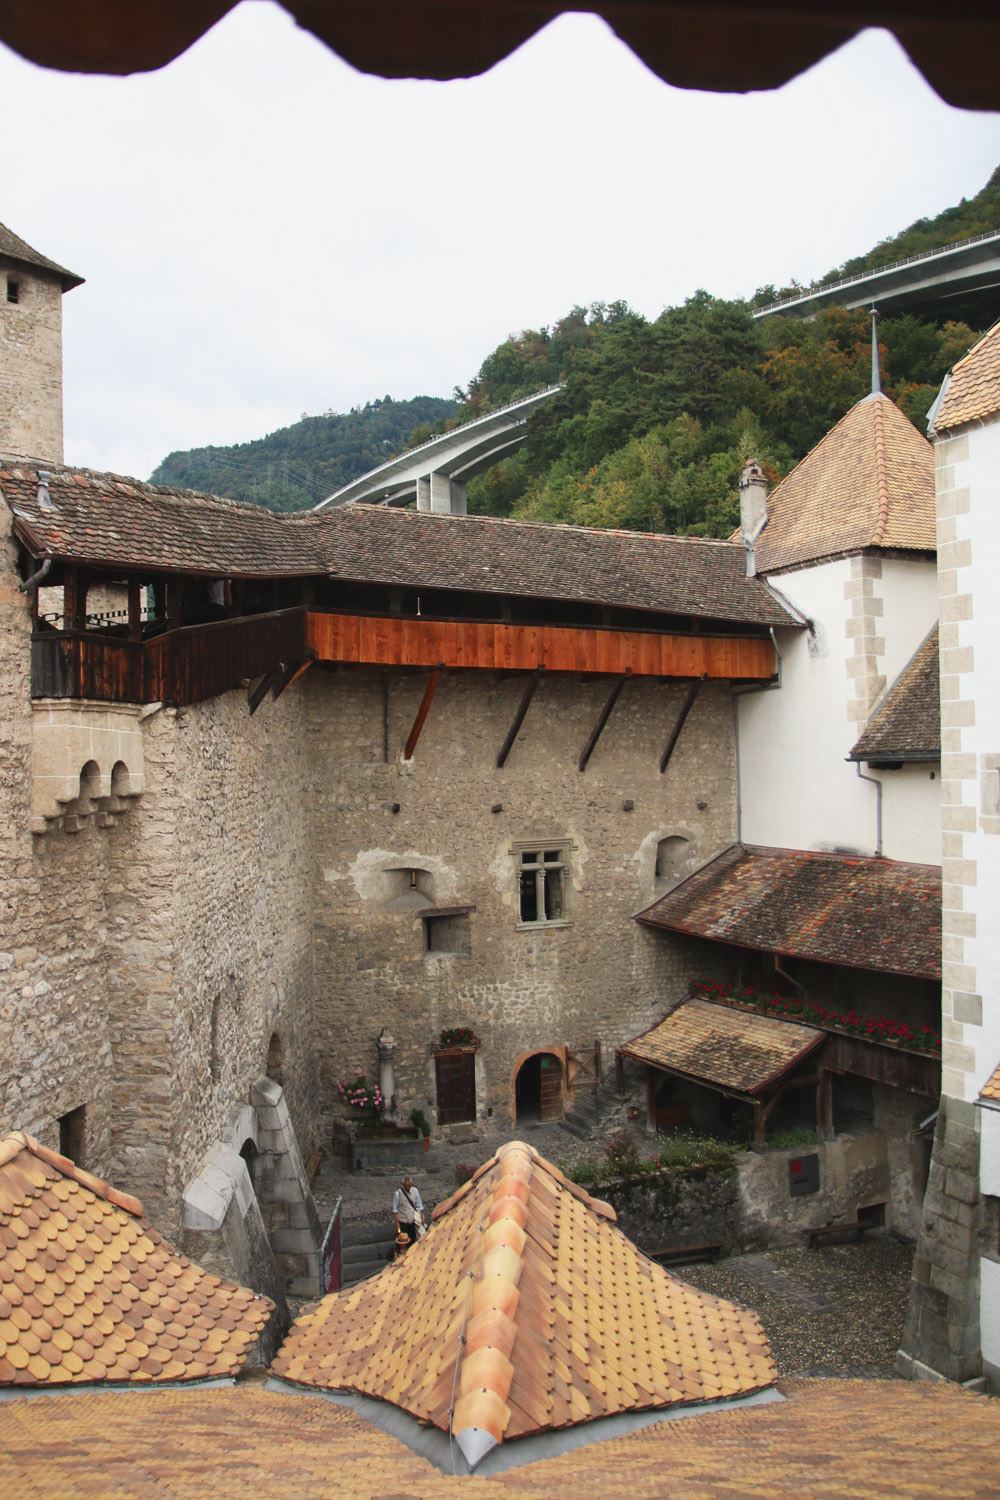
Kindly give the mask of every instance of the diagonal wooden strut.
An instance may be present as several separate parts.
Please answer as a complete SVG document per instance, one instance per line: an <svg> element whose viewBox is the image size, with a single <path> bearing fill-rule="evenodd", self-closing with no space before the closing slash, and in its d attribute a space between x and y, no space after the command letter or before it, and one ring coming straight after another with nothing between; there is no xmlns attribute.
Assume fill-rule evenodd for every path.
<svg viewBox="0 0 1000 1500"><path fill-rule="evenodd" d="M701 684L701 679L697 679L690 683L676 722L667 742L659 763L659 770L661 774L665 772L684 725L697 697Z"/></svg>
<svg viewBox="0 0 1000 1500"><path fill-rule="evenodd" d="M304 660L300 660L294 663L283 672L272 688L272 695L275 700L303 674L312 664L316 657L316 652L311 649Z"/></svg>
<svg viewBox="0 0 1000 1500"><path fill-rule="evenodd" d="M627 674L616 680L595 726L579 758L578 765L578 771L583 772L595 748L627 678Z"/></svg>
<svg viewBox="0 0 1000 1500"><path fill-rule="evenodd" d="M519 731L545 668L541 663L534 670L529 678L520 704L513 721L496 760L496 765L498 769L503 767Z"/></svg>
<svg viewBox="0 0 1000 1500"><path fill-rule="evenodd" d="M404 750L404 759L409 761L412 757L434 698L444 665L438 664L432 671Z"/></svg>

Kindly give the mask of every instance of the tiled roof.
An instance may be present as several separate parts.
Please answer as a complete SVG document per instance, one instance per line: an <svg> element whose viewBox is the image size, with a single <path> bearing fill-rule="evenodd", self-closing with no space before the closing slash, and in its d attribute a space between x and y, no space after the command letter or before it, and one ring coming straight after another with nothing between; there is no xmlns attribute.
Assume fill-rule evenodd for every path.
<svg viewBox="0 0 1000 1500"><path fill-rule="evenodd" d="M292 516L276 514L252 505L88 471L51 467L48 487L52 510L39 507L37 467L9 460L0 469L0 489L17 518L19 532L31 552L95 565L251 577L329 574L340 580L602 604L760 626L797 623L760 579L746 579L743 552L729 543L352 505Z"/></svg>
<svg viewBox="0 0 1000 1500"><path fill-rule="evenodd" d="M848 758L855 761L892 760L940 760L940 693L938 631L936 626L876 708Z"/></svg>
<svg viewBox="0 0 1000 1500"><path fill-rule="evenodd" d="M889 398L879 393L857 403L767 498L768 521L756 546L757 569L762 573L814 563L826 558L870 548L900 549L933 552L936 547L934 476L932 447Z"/></svg>
<svg viewBox="0 0 1000 1500"><path fill-rule="evenodd" d="M336 577L400 585L466 589L477 592L581 601L760 625L793 624L788 612L759 579L746 579L744 553L727 542L470 516L465 517L361 505L321 513L324 555Z"/></svg>
<svg viewBox="0 0 1000 1500"><path fill-rule="evenodd" d="M825 1500L913 1500L917 1496L995 1496L1000 1492L1000 1402L945 1382L814 1380L783 1381L784 1402L664 1422L483 1479L446 1474L349 1410L311 1396L294 1397L252 1388L61 1395L40 1400L0 1403L0 1494L57 1500L120 1500L335 1500L375 1496L409 1500L457 1500L461 1495L501 1500L664 1500L797 1500L821 1496Z"/></svg>
<svg viewBox="0 0 1000 1500"><path fill-rule="evenodd" d="M453 1436L472 1464L499 1442L615 1414L739 1396L770 1385L776 1377L757 1315L687 1286L649 1260L608 1221L615 1216L521 1142L507 1145L460 1191L437 1208L430 1231L403 1259L356 1288L329 1296L299 1317L274 1362L273 1373L304 1386L354 1390L391 1403L447 1432L454 1390Z"/></svg>
<svg viewBox="0 0 1000 1500"><path fill-rule="evenodd" d="M702 999L687 999L656 1026L619 1049L636 1060L745 1095L755 1095L780 1078L825 1039L825 1032L810 1027L737 1010Z"/></svg>
<svg viewBox="0 0 1000 1500"><path fill-rule="evenodd" d="M1000 1103L1000 1063L984 1085L980 1094L980 1098L998 1103Z"/></svg>
<svg viewBox="0 0 1000 1500"><path fill-rule="evenodd" d="M0 223L0 255L56 274L62 281L64 292L83 283L82 278L39 253L5 226Z"/></svg>
<svg viewBox="0 0 1000 1500"><path fill-rule="evenodd" d="M277 515L261 507L96 472L48 466L51 510L38 504L38 467L7 460L0 464L0 490L11 508L28 547L36 554L110 567L146 566L150 569L249 577L312 575L324 572L324 565L314 550L316 520Z"/></svg>
<svg viewBox="0 0 1000 1500"><path fill-rule="evenodd" d="M176 1382L235 1375L247 1360L273 1309L273 1303L204 1271L177 1253L141 1218L141 1205L19 1131L0 1139L0 1386L41 1386L101 1382Z"/></svg>
<svg viewBox="0 0 1000 1500"><path fill-rule="evenodd" d="M687 879L637 917L646 924L745 947L843 965L936 980L941 976L941 873L938 867L867 858L734 845Z"/></svg>
<svg viewBox="0 0 1000 1500"><path fill-rule="evenodd" d="M934 432L940 434L968 423L994 416L1000 411L1000 323L996 323L953 368L945 390L933 415Z"/></svg>

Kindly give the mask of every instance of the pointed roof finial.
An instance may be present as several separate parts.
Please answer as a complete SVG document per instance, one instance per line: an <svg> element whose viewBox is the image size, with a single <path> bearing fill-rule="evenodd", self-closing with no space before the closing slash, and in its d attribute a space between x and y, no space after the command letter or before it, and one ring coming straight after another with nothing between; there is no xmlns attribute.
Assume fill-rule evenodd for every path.
<svg viewBox="0 0 1000 1500"><path fill-rule="evenodd" d="M871 310L872 330L871 383L871 395L881 394L881 386L877 324L879 316L876 306L873 302Z"/></svg>

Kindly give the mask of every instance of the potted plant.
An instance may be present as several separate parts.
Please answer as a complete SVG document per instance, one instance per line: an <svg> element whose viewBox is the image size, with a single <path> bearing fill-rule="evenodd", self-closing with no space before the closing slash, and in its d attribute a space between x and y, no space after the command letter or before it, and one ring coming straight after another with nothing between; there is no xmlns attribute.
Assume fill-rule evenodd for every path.
<svg viewBox="0 0 1000 1500"><path fill-rule="evenodd" d="M429 1148L429 1142L431 1127L424 1111L419 1108L415 1108L410 1111L409 1118L414 1127L419 1130L423 1138L425 1153Z"/></svg>

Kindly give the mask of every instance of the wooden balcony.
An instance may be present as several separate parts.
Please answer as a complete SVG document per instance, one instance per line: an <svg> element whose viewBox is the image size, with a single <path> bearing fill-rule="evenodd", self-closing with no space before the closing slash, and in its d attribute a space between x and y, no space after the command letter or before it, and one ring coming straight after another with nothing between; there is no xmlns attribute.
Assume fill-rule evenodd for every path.
<svg viewBox="0 0 1000 1500"><path fill-rule="evenodd" d="M776 670L773 646L767 637L660 634L608 629L368 616L311 612L307 616L306 639L320 660L342 663L532 672L540 666L550 671L662 677L768 680Z"/></svg>
<svg viewBox="0 0 1000 1500"><path fill-rule="evenodd" d="M297 608L176 628L138 640L93 630L36 631L32 643L32 697L131 703L167 702L186 704L202 701L270 674L279 674L314 654L321 661L342 664L535 672L540 666L550 671L666 678L768 680L776 668L769 638L645 633L623 630L323 613Z"/></svg>

